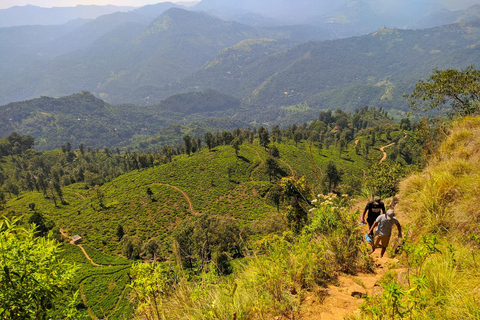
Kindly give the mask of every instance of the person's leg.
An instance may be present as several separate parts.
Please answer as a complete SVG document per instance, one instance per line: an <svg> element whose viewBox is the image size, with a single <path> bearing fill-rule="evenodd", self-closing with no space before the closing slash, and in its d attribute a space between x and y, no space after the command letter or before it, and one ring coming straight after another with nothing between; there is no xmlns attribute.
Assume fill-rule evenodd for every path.
<svg viewBox="0 0 480 320"><path fill-rule="evenodd" d="M381 236L376 235L378 236L374 238L376 239L372 242L372 249L370 253L368 254L372 254L375 250L381 239Z"/></svg>
<svg viewBox="0 0 480 320"><path fill-rule="evenodd" d="M381 253L381 257L382 259L384 254L386 250L386 249L388 246L390 239L390 237L380 236L378 237L381 238L381 247L382 245Z"/></svg>
<svg viewBox="0 0 480 320"><path fill-rule="evenodd" d="M383 258L383 256L386 250L386 247L382 246L381 250L381 254L380 257Z"/></svg>

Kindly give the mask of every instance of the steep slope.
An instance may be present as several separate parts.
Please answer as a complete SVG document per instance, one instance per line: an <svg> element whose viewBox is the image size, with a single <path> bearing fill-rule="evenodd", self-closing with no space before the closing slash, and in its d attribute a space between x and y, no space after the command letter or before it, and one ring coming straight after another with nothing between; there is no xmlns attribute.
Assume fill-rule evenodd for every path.
<svg viewBox="0 0 480 320"><path fill-rule="evenodd" d="M417 232L428 232L451 235L456 237L474 240L479 238L478 220L480 216L480 210L478 206L474 205L480 196L480 133L480 117L467 117L456 121L449 129L448 135L441 145L435 156L423 172L413 175L404 181L401 190L401 210L405 212L416 226Z"/></svg>

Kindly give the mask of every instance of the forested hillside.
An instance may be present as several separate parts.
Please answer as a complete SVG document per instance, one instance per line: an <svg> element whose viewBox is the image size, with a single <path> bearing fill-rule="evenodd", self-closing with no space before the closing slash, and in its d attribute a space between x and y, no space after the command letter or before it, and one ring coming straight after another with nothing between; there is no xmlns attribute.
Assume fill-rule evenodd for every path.
<svg viewBox="0 0 480 320"><path fill-rule="evenodd" d="M60 98L43 97L36 99L0 106L0 136L6 137L13 132L23 135L27 134L35 137L37 150L45 150L58 148L67 142L75 148L81 143L93 148L116 147L124 147L148 138L161 132L163 144L177 144L181 139L181 124L194 123L184 129L184 133L189 133L196 130L197 134L211 130L233 130L234 128L248 126L244 121L226 118L235 114L240 107L240 103L238 99L210 90L205 92L190 93L174 95L156 105L147 107L130 105L113 106L95 97L89 91ZM216 117L221 119L214 120L209 117Z"/></svg>

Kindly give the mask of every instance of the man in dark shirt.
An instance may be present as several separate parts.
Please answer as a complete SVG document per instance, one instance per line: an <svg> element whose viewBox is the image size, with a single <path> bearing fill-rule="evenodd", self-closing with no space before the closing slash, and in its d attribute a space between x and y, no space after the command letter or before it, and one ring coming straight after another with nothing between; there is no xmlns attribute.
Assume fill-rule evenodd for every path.
<svg viewBox="0 0 480 320"><path fill-rule="evenodd" d="M373 225L377 218L381 213L385 214L385 206L384 204L378 196L375 196L373 201L368 202L362 215L361 218L362 223L365 223L365 216L368 210L367 224L368 223L369 230L370 230L372 225ZM368 233L374 238L373 237L373 232Z"/></svg>

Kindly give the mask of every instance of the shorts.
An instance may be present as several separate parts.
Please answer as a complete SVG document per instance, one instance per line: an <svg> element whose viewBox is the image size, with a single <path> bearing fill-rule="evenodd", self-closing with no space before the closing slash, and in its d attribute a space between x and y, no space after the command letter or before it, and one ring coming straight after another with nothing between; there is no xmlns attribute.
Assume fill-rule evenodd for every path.
<svg viewBox="0 0 480 320"><path fill-rule="evenodd" d="M372 247L376 248L381 242L382 247L385 248L388 246L390 240L390 236L384 236L377 234L375 237L374 246Z"/></svg>

